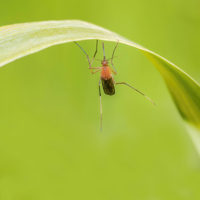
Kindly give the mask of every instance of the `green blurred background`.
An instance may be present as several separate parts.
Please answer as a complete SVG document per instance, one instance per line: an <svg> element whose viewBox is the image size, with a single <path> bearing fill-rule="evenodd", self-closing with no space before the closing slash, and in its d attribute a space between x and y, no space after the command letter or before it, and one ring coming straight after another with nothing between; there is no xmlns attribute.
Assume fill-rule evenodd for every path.
<svg viewBox="0 0 200 200"><path fill-rule="evenodd" d="M161 77L154 67L138 50L120 43L115 55L123 55L113 61L118 73L115 77L116 82L124 81L143 92L156 103L156 107L139 94L127 87L122 85L116 86L116 94L112 96L102 95L103 113L103 132L100 132L100 115L98 89L99 75L90 73L85 55L74 43L68 43L49 48L38 53L20 59L5 66L0 69L0 200L67 200L92 199L99 200L196 200L200 199L200 159L188 135L181 118ZM38 1L22 0L0 0L0 25L38 21L76 19L87 21L111 30L142 45L168 59L185 71L200 83L199 53L200 42L199 38L200 32L200 0L194 0L159 0L89 1L42 0ZM95 41L78 42L91 57L94 53L95 47ZM111 56L115 43L105 41L105 49L107 57ZM103 53L99 44L97 58L102 59ZM100 62L95 62L94 66L100 66Z"/></svg>

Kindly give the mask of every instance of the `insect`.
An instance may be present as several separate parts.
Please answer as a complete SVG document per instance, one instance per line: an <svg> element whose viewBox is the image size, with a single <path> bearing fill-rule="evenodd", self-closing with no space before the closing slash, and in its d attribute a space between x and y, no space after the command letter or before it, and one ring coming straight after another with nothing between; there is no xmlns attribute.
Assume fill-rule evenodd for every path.
<svg viewBox="0 0 200 200"><path fill-rule="evenodd" d="M101 88L100 86L102 81L102 86L105 94L110 95L112 95L111 96L115 94L115 85L119 84L123 84L128 86L141 94L145 97L155 105L155 103L149 98L144 94L138 90L134 88L128 84L124 82L120 82L116 83L114 80L112 73L116 75L117 75L117 72L114 66L113 61L115 51L119 43L119 40L117 43L113 51L112 57L106 60L104 46L104 42L102 42L103 52L103 60L98 60L101 61L101 67L92 67L92 64L94 60L97 53L98 45L98 39L96 42L96 49L93 57L91 63L88 55L83 49L76 41L75 44L77 44L86 55L88 60L89 66L89 68L92 74L94 74L98 72L99 71L101 71L101 74L99 82L99 90L100 104L101 122L101 132L102 130L102 111L101 92ZM111 63L113 68L113 70L108 64L109 59ZM92 71L95 69L97 71Z"/></svg>

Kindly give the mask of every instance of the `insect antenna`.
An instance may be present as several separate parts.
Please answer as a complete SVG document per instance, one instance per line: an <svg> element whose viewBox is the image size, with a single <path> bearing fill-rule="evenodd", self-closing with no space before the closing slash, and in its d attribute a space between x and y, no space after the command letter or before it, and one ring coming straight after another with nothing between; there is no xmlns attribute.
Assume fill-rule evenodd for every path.
<svg viewBox="0 0 200 200"><path fill-rule="evenodd" d="M91 59L89 60L101 61L103 60L100 59Z"/></svg>
<svg viewBox="0 0 200 200"><path fill-rule="evenodd" d="M123 55L118 55L120 56L115 56L111 58L107 59L107 61L114 58L121 57Z"/></svg>
<svg viewBox="0 0 200 200"><path fill-rule="evenodd" d="M105 56L104 43L103 41L102 43L104 56L104 60L106 60Z"/></svg>

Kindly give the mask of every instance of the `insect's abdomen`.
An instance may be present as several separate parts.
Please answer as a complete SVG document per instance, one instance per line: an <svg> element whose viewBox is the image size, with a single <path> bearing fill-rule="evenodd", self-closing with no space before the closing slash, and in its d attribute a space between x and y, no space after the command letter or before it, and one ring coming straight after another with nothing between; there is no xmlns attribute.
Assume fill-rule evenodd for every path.
<svg viewBox="0 0 200 200"><path fill-rule="evenodd" d="M115 90L114 83L112 78L106 80L105 79L101 79L103 88L105 94L110 95L114 95L115 94Z"/></svg>

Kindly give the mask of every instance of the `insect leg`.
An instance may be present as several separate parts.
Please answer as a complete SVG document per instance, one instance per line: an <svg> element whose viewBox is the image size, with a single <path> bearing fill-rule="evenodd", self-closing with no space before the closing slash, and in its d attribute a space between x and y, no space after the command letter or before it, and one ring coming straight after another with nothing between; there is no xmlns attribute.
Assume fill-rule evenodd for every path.
<svg viewBox="0 0 200 200"><path fill-rule="evenodd" d="M116 75L117 73L117 72L112 61L113 61L114 54L119 42L120 41L118 41L113 51L112 58L111 59L111 63L115 72Z"/></svg>
<svg viewBox="0 0 200 200"><path fill-rule="evenodd" d="M89 63L90 69L91 67L91 65L89 57L85 51L83 49L78 43L74 41L75 45L76 43L86 55Z"/></svg>
<svg viewBox="0 0 200 200"><path fill-rule="evenodd" d="M91 73L94 74L102 69L100 68L102 67L98 67L96 68L90 68L93 69L97 69L97 70L93 72L92 70Z"/></svg>
<svg viewBox="0 0 200 200"><path fill-rule="evenodd" d="M96 42L96 50L92 60L92 62L90 62L89 56L87 54L83 49L78 43L74 41L75 45L76 43L86 55L88 60L89 65L89 69L90 69L92 73L92 67L91 66L96 55L98 46L98 39Z"/></svg>
<svg viewBox="0 0 200 200"><path fill-rule="evenodd" d="M100 131L102 131L102 109L101 96L101 90L100 86L101 82L101 78L99 81L99 90L100 104L100 110L101 120Z"/></svg>
<svg viewBox="0 0 200 200"><path fill-rule="evenodd" d="M114 83L117 84L124 84L130 87L141 94L155 105L156 105L153 101L144 94L138 90L136 89L124 82L120 82L118 83Z"/></svg>
<svg viewBox="0 0 200 200"><path fill-rule="evenodd" d="M92 59L91 64L92 65L94 59L97 53L98 47L98 40L96 40L96 50ZM91 67L90 66L90 68L91 68Z"/></svg>
<svg viewBox="0 0 200 200"><path fill-rule="evenodd" d="M110 68L111 72L115 74L116 75L118 74L113 70Z"/></svg>

